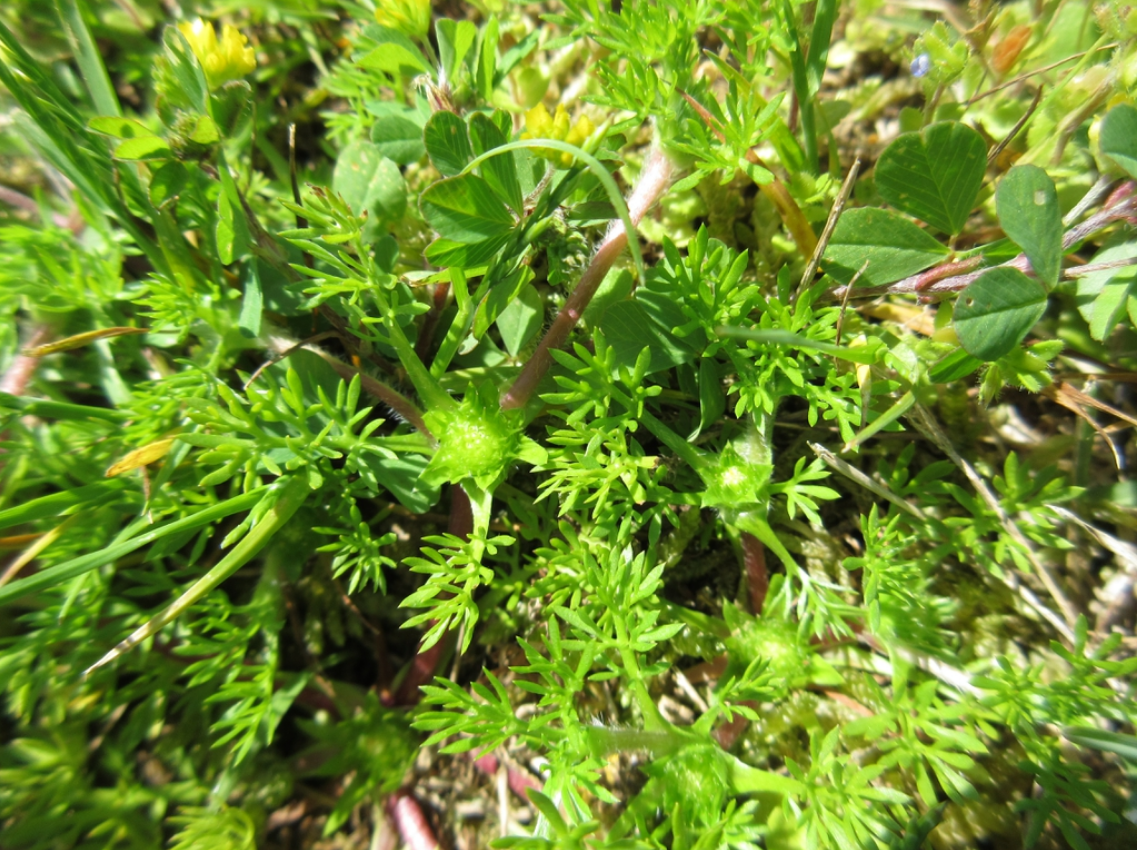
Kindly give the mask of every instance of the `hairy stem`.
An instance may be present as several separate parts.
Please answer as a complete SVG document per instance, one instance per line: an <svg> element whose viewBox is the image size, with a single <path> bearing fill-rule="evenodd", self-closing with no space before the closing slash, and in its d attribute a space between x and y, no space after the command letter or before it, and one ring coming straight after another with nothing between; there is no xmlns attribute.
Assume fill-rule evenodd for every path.
<svg viewBox="0 0 1137 850"><path fill-rule="evenodd" d="M514 383L501 398L501 407L507 410L525 407L552 363L552 351L563 346L613 264L628 242L628 235L622 222L614 222L577 286L553 321L552 325ZM670 159L657 147L649 154L636 185L627 202L632 224L638 224L670 184L674 166Z"/></svg>

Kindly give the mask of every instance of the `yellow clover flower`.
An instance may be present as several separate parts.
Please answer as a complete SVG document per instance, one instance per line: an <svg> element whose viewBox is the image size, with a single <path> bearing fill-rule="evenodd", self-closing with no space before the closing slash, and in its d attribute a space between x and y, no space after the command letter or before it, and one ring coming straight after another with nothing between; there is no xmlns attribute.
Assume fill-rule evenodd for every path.
<svg viewBox="0 0 1137 850"><path fill-rule="evenodd" d="M246 45L248 39L230 24L223 24L220 43L212 24L197 19L192 22L182 23L178 26L202 66L210 90L214 90L226 83L243 77L256 68L255 51Z"/></svg>
<svg viewBox="0 0 1137 850"><path fill-rule="evenodd" d="M579 147L596 129L587 116L581 116L570 126L568 113L562 104L558 104L554 114L550 114L544 104L539 104L532 109L526 112L526 129L521 135L521 139L551 139L564 142ZM539 149L534 149L534 153L566 168L572 165L574 159L571 154L551 149Z"/></svg>
<svg viewBox="0 0 1137 850"><path fill-rule="evenodd" d="M432 13L430 0L379 0L375 13L375 18L380 25L398 30L412 37L420 39L425 38L429 31Z"/></svg>

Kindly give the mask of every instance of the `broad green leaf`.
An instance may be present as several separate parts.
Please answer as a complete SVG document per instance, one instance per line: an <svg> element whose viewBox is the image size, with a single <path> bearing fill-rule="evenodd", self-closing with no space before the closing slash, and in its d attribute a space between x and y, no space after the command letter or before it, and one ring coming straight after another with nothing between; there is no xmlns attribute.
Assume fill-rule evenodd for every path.
<svg viewBox="0 0 1137 850"><path fill-rule="evenodd" d="M223 263L229 263L234 258L244 255L248 248L251 238L240 192L225 159L223 152L218 149L218 174L221 184L222 190L219 196L218 208L217 238L219 255ZM228 244L223 248L223 240Z"/></svg>
<svg viewBox="0 0 1137 850"><path fill-rule="evenodd" d="M361 68L380 70L392 75L401 74L431 74L431 66L414 43L405 34L393 29L376 25L369 25L365 30L365 34L377 42L378 46L356 63Z"/></svg>
<svg viewBox="0 0 1137 850"><path fill-rule="evenodd" d="M149 195L152 203L159 208L177 197L186 184L188 177L185 166L181 163L176 161L170 161L159 168L152 174L149 186Z"/></svg>
<svg viewBox="0 0 1137 850"><path fill-rule="evenodd" d="M362 452L357 455L361 473L386 489L405 507L416 513L424 513L437 503L440 497L439 486L426 481L422 474L430 460L427 456L411 453L404 454L394 458L388 458L369 452Z"/></svg>
<svg viewBox="0 0 1137 850"><path fill-rule="evenodd" d="M227 265L233 262L235 251L235 226L233 210L227 193L223 192L218 195L218 212L215 236L217 245L218 257L223 264Z"/></svg>
<svg viewBox="0 0 1137 850"><path fill-rule="evenodd" d="M421 209L428 223L445 239L467 244L507 237L514 224L514 219L508 209L497 197L484 179L475 175L469 174L436 182L424 192L421 199Z"/></svg>
<svg viewBox="0 0 1137 850"><path fill-rule="evenodd" d="M891 211L867 207L847 211L841 217L826 250L822 266L825 272L843 283L848 283L867 259L868 264L857 285L874 286L888 284L917 273L935 264L948 255L949 250L926 231L905 218Z"/></svg>
<svg viewBox="0 0 1137 850"><path fill-rule="evenodd" d="M185 37L175 26L166 26L163 38L165 52L162 58L169 72L168 80L176 86L176 92L166 88L165 95L174 107L188 107L201 114L207 114L210 108L208 87L204 73L198 60Z"/></svg>
<svg viewBox="0 0 1137 850"><path fill-rule="evenodd" d="M440 63L445 72L446 80L452 82L457 79L459 70L477 36L477 27L469 21L456 21L446 18L438 18L435 24L435 30L438 42Z"/></svg>
<svg viewBox="0 0 1137 850"><path fill-rule="evenodd" d="M1039 279L1052 288L1057 282L1061 264L1063 229L1055 185L1045 171L1035 165L1020 165L1012 168L1000 182L996 195L998 218L1004 231L1025 253Z"/></svg>
<svg viewBox="0 0 1137 850"><path fill-rule="evenodd" d="M157 136L156 133L139 120L115 116L99 116L91 119L87 124L90 129L103 135L121 139L128 139Z"/></svg>
<svg viewBox="0 0 1137 850"><path fill-rule="evenodd" d="M1102 152L1113 160L1132 177L1137 178L1137 109L1127 104L1122 104L1113 108L1102 121L1100 133L1100 145Z"/></svg>
<svg viewBox="0 0 1137 850"><path fill-rule="evenodd" d="M80 76L90 95L96 110L105 114L121 114L121 107L98 45L94 41L83 17L83 10L77 0L59 0L56 5L63 28L72 46L72 52L80 71Z"/></svg>
<svg viewBox="0 0 1137 850"><path fill-rule="evenodd" d="M263 297L257 263L254 257L248 264L248 273L246 277L240 315L239 314L238 326L243 335L254 338L260 334L263 311Z"/></svg>
<svg viewBox="0 0 1137 850"><path fill-rule="evenodd" d="M475 72L477 88L485 102L491 101L495 85L495 75L497 58L496 53L499 40L499 23L496 15L491 15L488 22L479 33L478 58Z"/></svg>
<svg viewBox="0 0 1137 850"><path fill-rule="evenodd" d="M399 165L406 165L419 160L425 152L423 141L423 123L419 115L415 110L394 103L382 102L369 107L370 111L377 115L377 119L371 130L371 141L382 155Z"/></svg>
<svg viewBox="0 0 1137 850"><path fill-rule="evenodd" d="M998 267L987 271L965 289L957 299L953 313L954 326L962 344L969 354L983 361L991 362L1009 353L1020 343L1046 310L1047 293L1041 285L1016 269L1004 267Z"/></svg>
<svg viewBox="0 0 1137 850"><path fill-rule="evenodd" d="M480 266L484 267L505 244L509 238L508 233L495 238L470 244L456 242L452 240L440 238L431 243L424 252L426 259L436 266L448 268L452 266L459 266L468 269Z"/></svg>
<svg viewBox="0 0 1137 850"><path fill-rule="evenodd" d="M1076 299L1079 311L1088 323L1092 337L1100 341L1105 339L1112 331L1128 305L1129 298L1137 292L1137 266L1127 266L1114 269L1109 269L1079 277L1076 286ZM1092 263L1101 263L1137 257L1137 241L1129 241L1106 246L1094 256Z"/></svg>
<svg viewBox="0 0 1137 850"><path fill-rule="evenodd" d="M198 119L193 129L187 137L188 141L192 142L199 145L210 145L214 144L220 140L220 131L217 125L209 115L201 115Z"/></svg>
<svg viewBox="0 0 1137 850"><path fill-rule="evenodd" d="M381 224L398 220L405 211L407 195L405 182L397 165L383 155L372 142L360 141L350 145L342 151L337 161L333 177L333 187L357 214L367 213L371 221Z"/></svg>
<svg viewBox="0 0 1137 850"><path fill-rule="evenodd" d="M699 380L700 417L698 433L712 426L725 411L726 399L719 367L713 358L703 357L699 363Z"/></svg>
<svg viewBox="0 0 1137 850"><path fill-rule="evenodd" d="M942 231L955 234L961 231L975 202L986 167L986 146L981 136L974 130L958 122L940 122L929 126L919 133L901 134L883 153L876 167L875 176L877 190L888 203Z"/></svg>
<svg viewBox="0 0 1137 850"><path fill-rule="evenodd" d="M165 139L153 135L151 136L128 139L120 143L115 149L114 157L120 160L131 161L157 159L167 159L172 157L171 149Z"/></svg>
<svg viewBox="0 0 1137 850"><path fill-rule="evenodd" d="M496 324L509 355L515 357L540 329L544 322L544 302L539 292L532 285L525 285L513 300L498 316Z"/></svg>
<svg viewBox="0 0 1137 850"><path fill-rule="evenodd" d="M242 126L252 115L255 101L252 88L246 80L230 80L211 95L211 118L215 123L219 136L230 137L237 135Z"/></svg>
<svg viewBox="0 0 1137 850"><path fill-rule="evenodd" d="M424 144L431 159L438 171L446 177L457 176L474 157L467 133L467 126L460 117L449 111L442 110L431 116L424 129Z"/></svg>
<svg viewBox="0 0 1137 850"><path fill-rule="evenodd" d="M533 271L527 266L523 266L518 271L495 283L488 294L477 307L473 327L473 338L480 339L494 322L505 308L533 278Z"/></svg>
<svg viewBox="0 0 1137 850"><path fill-rule="evenodd" d="M480 166L480 173L498 196L518 214L522 212L523 199L515 162L515 151L506 151L483 162ZM469 137L472 144L473 153L477 156L506 144L508 140L506 136L488 115L481 113L474 113L469 119Z"/></svg>
<svg viewBox="0 0 1137 850"><path fill-rule="evenodd" d="M929 379L934 383L949 383L966 377L983 365L983 361L974 357L961 347L956 349L939 360L932 368L929 373Z"/></svg>
<svg viewBox="0 0 1137 850"><path fill-rule="evenodd" d="M633 368L641 352L645 347L651 350L651 358L648 374L693 361L695 355L676 337L653 321L643 304L634 299L614 304L606 310L600 321L600 328L615 354L616 365Z"/></svg>
<svg viewBox="0 0 1137 850"><path fill-rule="evenodd" d="M625 268L612 267L608 272L584 312L582 318L584 323L591 329L595 326L609 306L627 299L631 294L634 280L630 271Z"/></svg>

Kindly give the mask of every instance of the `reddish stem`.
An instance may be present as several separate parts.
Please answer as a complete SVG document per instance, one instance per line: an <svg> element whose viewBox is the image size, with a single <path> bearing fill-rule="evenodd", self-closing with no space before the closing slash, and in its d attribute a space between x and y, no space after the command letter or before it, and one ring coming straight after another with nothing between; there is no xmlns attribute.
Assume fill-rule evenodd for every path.
<svg viewBox="0 0 1137 850"><path fill-rule="evenodd" d="M401 789L388 798L387 811L406 847L410 850L438 850L439 844L417 800L407 789Z"/></svg>
<svg viewBox="0 0 1137 850"><path fill-rule="evenodd" d="M17 396L23 395L35 372L41 358L29 356L25 354L18 354L0 380L0 392L6 393ZM50 335L51 329L48 325L44 324L36 327L22 349L32 349L45 343Z"/></svg>
<svg viewBox="0 0 1137 850"><path fill-rule="evenodd" d="M946 263L916 275L917 281L915 285L915 290L921 292L942 280L972 271L980 265L982 257L977 255L968 259Z"/></svg>
<svg viewBox="0 0 1137 850"><path fill-rule="evenodd" d="M746 573L752 612L756 616L761 616L768 589L768 574L765 558L765 547L757 538L744 531L741 536L744 565Z"/></svg>
<svg viewBox="0 0 1137 850"><path fill-rule="evenodd" d="M729 722L724 723L714 730L713 736L722 749L729 751L745 731L749 721L739 713ZM751 701L744 701L739 704L757 711L761 708L758 703Z"/></svg>
<svg viewBox="0 0 1137 850"><path fill-rule="evenodd" d="M311 351L326 361L344 380L349 381L359 374L362 390L383 402L393 411L434 443L435 438L428 429L418 408L404 396L382 382L339 360L323 353L314 347Z"/></svg>
<svg viewBox="0 0 1137 850"><path fill-rule="evenodd" d="M1033 268L1025 254L1021 254L1001 265L945 277L938 275L941 269L958 270L959 263L946 264L888 285L856 288L852 293L856 298L873 297L890 294L909 294L918 292L923 295L943 294L957 292L965 288L990 269L1003 267L1017 269L1027 274L1033 274ZM1063 238L1063 252L1067 251L1091 235L1120 220L1137 223L1137 198L1125 198L1121 195L1123 199L1103 209L1085 221L1067 230ZM846 287L839 287L832 292L832 296L840 301L844 296Z"/></svg>
<svg viewBox="0 0 1137 850"><path fill-rule="evenodd" d="M613 223L577 286L567 300L546 334L514 383L502 397L500 406L506 410L524 407L532 396L541 380L552 364L552 351L563 346L616 259L627 244L628 236L621 221ZM671 160L659 149L653 148L644 165L637 183L628 201L629 216L634 226L638 224L670 184L673 167Z"/></svg>
<svg viewBox="0 0 1137 850"><path fill-rule="evenodd" d="M529 799L526 792L529 788L538 791L542 789L541 783L531 776L507 767L507 781L510 788L519 798L528 803ZM496 775L499 767L499 760L490 753L474 761L475 768L486 775Z"/></svg>

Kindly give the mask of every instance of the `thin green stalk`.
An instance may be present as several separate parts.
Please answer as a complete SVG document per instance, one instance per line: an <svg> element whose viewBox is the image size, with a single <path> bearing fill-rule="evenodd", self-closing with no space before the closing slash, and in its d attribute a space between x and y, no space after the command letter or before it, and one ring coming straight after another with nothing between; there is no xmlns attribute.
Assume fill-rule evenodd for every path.
<svg viewBox="0 0 1137 850"><path fill-rule="evenodd" d="M386 318L386 324L390 340L409 379L426 407L435 410L449 410L456 406L454 401L425 366L392 314L386 299L381 293L377 292L376 297Z"/></svg>
<svg viewBox="0 0 1137 850"><path fill-rule="evenodd" d="M631 681L632 687L644 718L645 727L648 731L665 730L669 726L662 716L644 684L642 673L639 667L637 655L631 648L627 626L622 616L617 612L613 618L618 644L618 650L625 669Z"/></svg>
<svg viewBox="0 0 1137 850"><path fill-rule="evenodd" d="M100 53L92 38L84 20L78 0L57 0L56 8L71 46L82 77L97 113L104 116L122 116L121 107Z"/></svg>
<svg viewBox="0 0 1137 850"><path fill-rule="evenodd" d="M161 613L136 630L84 672L85 676L120 656L144 640L152 636L253 558L263 547L293 516L311 492L306 477L299 475L282 484L279 496L268 512L225 557ZM257 491L256 495L263 498L265 494Z"/></svg>
<svg viewBox="0 0 1137 850"><path fill-rule="evenodd" d="M471 300L468 289L468 283L464 271L458 266L450 267L451 286L457 307L457 312L443 341L431 365L430 372L436 378L442 377L459 348L469 329L469 325L472 317Z"/></svg>
<svg viewBox="0 0 1137 850"><path fill-rule="evenodd" d="M238 496L179 520L156 528L144 534L110 546L97 552L75 558L0 588L0 605L10 601L58 584L114 561L156 540L181 532L195 529L234 513L251 508L263 497L264 493L258 490ZM73 496L81 491L76 491L58 496Z"/></svg>
<svg viewBox="0 0 1137 850"><path fill-rule="evenodd" d="M708 459L698 450L649 412L644 411L638 419L648 430L668 448L695 470L703 468L707 465Z"/></svg>

